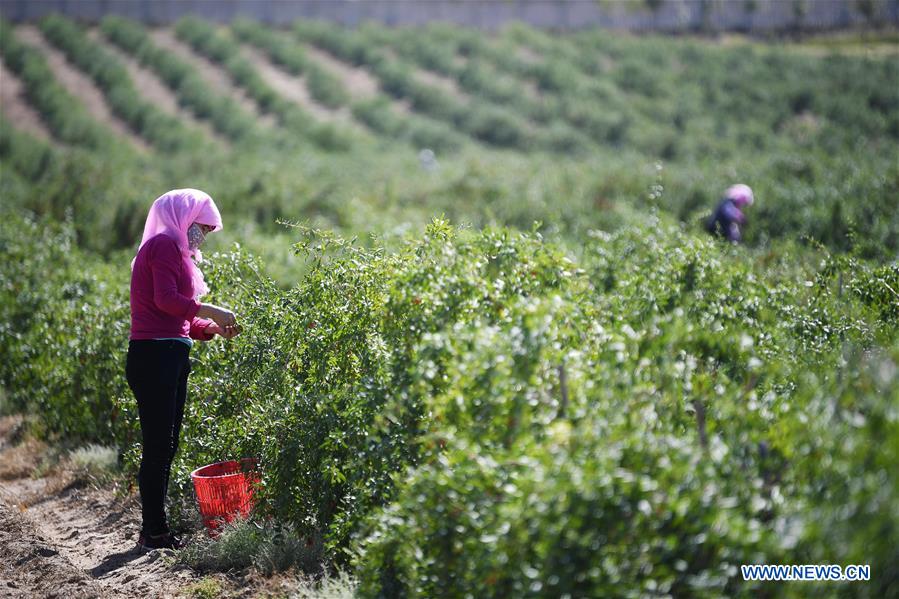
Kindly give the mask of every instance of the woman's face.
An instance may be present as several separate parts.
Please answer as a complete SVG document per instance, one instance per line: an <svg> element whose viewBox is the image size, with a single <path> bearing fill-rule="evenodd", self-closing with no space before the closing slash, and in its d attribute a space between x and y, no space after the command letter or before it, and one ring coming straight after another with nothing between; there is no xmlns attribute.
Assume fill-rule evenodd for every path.
<svg viewBox="0 0 899 599"><path fill-rule="evenodd" d="M206 235L215 229L216 227L200 223L193 223L188 229L187 234L188 244L191 250L197 249L205 240Z"/></svg>

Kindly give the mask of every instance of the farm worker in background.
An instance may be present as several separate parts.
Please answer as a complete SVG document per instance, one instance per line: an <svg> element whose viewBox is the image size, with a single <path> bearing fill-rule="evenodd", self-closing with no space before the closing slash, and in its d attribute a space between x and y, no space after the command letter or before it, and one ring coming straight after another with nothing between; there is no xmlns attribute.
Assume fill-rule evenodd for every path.
<svg viewBox="0 0 899 599"><path fill-rule="evenodd" d="M131 330L126 366L127 381L137 401L142 435L142 457L138 477L142 508L142 528L138 543L142 549L178 548L181 542L169 531L164 506L172 462L177 450L187 391L187 381L190 370L189 353L193 339L207 341L218 335L230 339L240 332L234 314L226 309L197 301L209 290L196 263L202 260L199 248L208 233L223 229L220 214L210 195L196 189L177 189L169 192L156 199L149 211L140 246L133 262L130 292Z"/></svg>
<svg viewBox="0 0 899 599"><path fill-rule="evenodd" d="M706 224L706 229L714 235L722 236L732 243L739 243L742 237L740 227L747 221L742 209L746 206L752 205L754 200L753 193L750 187L744 184L735 184L726 190L723 198Z"/></svg>

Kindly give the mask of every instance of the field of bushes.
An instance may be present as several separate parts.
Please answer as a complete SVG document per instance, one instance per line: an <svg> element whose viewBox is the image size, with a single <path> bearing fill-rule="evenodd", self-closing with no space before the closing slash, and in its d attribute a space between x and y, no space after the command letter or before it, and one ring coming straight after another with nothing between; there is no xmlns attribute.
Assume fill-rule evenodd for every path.
<svg viewBox="0 0 899 599"><path fill-rule="evenodd" d="M17 26L0 21L0 56L51 135L44 140L0 116L0 411L26 413L35 434L73 448L93 442L117 448L123 479L134 475L140 454L136 405L124 380L130 265L151 200L172 188L197 187L213 195L226 225L204 248L211 301L234 308L245 330L237 340L195 345L184 436L173 474L173 506L191 494L188 472L199 465L238 456L258 456L262 466L259 515L296 542L297 563L312 571L349 571L362 597L803 596L812 583L748 583L740 577L740 564L871 564L870 583L815 583L819 595L886 597L899 593L899 66L894 54L876 57L802 51L803 44L582 32L560 35L515 25L493 34L443 25L398 29L371 24L352 30L313 21L278 30L243 20L224 26L186 18L168 31L225 75L273 125L266 125L141 24L112 16L89 26L53 16L36 25L40 35L99 87L112 113L151 148L142 152L89 114ZM743 246L727 245L704 234L702 223L726 186L739 180L756 190ZM165 84L181 107L212 127L213 137L143 98L118 55L123 52ZM278 92L252 63L250 49L305 85L315 104L342 116L327 122ZM378 91L361 98L317 53L369 74Z"/></svg>

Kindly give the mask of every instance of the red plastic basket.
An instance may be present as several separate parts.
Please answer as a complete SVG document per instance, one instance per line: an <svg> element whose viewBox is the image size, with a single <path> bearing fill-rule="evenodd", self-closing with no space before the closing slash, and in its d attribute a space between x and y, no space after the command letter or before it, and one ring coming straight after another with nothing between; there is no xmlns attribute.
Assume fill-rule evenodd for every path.
<svg viewBox="0 0 899 599"><path fill-rule="evenodd" d="M191 473L202 519L210 534L214 535L217 529L222 523L231 521L237 516L247 517L254 504L253 498L254 486L260 479L258 472L257 461L253 458L246 458L238 461L234 460L221 462L201 467Z"/></svg>

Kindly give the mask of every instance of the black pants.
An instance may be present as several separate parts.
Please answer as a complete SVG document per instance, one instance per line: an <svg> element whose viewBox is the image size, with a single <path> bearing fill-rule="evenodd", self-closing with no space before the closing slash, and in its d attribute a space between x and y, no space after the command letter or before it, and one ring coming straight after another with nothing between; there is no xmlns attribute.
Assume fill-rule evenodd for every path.
<svg viewBox="0 0 899 599"><path fill-rule="evenodd" d="M190 370L189 346L183 342L172 340L132 340L129 345L126 366L126 375L128 383L137 400L142 437L142 457L138 477L142 507L143 529L144 534L157 535L168 531L164 504L167 494L171 465L177 451L187 391L187 381Z"/></svg>

